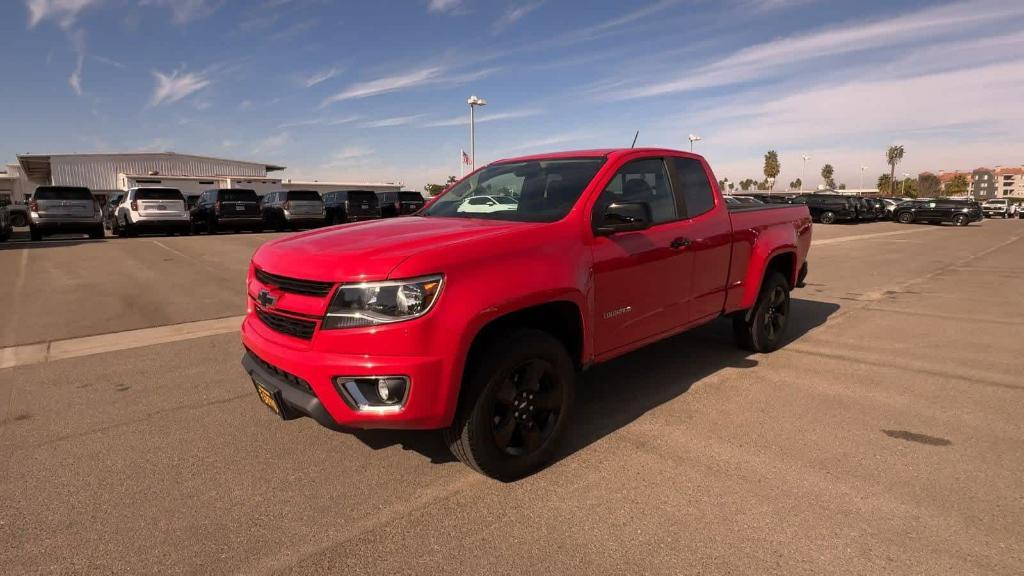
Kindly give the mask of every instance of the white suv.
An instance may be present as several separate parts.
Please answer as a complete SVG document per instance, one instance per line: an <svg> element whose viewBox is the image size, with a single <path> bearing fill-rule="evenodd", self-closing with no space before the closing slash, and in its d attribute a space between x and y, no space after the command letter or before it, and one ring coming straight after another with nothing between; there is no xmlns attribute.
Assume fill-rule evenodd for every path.
<svg viewBox="0 0 1024 576"><path fill-rule="evenodd" d="M186 234L190 229L190 218L183 195L178 189L170 188L145 187L129 189L115 210L111 224L114 235L123 237L132 236L141 231L147 231Z"/></svg>
<svg viewBox="0 0 1024 576"><path fill-rule="evenodd" d="M986 201L982 205L982 209L984 216L989 218L997 216L1004 218L1009 217L1009 200L1005 199L994 199Z"/></svg>

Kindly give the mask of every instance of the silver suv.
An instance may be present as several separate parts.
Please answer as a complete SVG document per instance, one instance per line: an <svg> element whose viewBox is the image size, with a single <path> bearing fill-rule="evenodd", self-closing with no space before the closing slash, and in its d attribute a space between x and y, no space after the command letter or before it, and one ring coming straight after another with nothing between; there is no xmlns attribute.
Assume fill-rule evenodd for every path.
<svg viewBox="0 0 1024 576"><path fill-rule="evenodd" d="M50 234L69 233L86 233L91 238L104 238L101 207L88 188L63 186L41 186L36 189L29 202L30 222L30 239L37 241Z"/></svg>

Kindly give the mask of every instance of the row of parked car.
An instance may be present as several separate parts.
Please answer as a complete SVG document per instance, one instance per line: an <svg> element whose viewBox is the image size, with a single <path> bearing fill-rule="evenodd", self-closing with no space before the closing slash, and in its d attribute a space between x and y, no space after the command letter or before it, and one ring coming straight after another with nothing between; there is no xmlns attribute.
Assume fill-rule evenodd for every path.
<svg viewBox="0 0 1024 576"><path fill-rule="evenodd" d="M747 194L726 196L726 201L736 208L741 208L746 205L781 204L803 204L807 206L813 220L818 223L827 224L884 220L891 220L903 223L952 223L961 227L983 219L984 215L981 205L977 201L945 198L934 199L930 198L874 198L827 193L810 193L806 194Z"/></svg>
<svg viewBox="0 0 1024 576"><path fill-rule="evenodd" d="M186 196L176 188L143 187L113 194L102 207L87 187L39 186L31 197L27 209L31 240L40 240L47 235L62 233L86 233L92 238L103 238L107 228L116 236L132 236L142 232L176 234L215 233L221 230L291 230L405 215L418 211L424 204L423 196L417 192L334 191L323 194L313 190L281 190L260 196L252 189L212 189L195 196ZM11 223L6 209L0 212L0 241L9 237Z"/></svg>

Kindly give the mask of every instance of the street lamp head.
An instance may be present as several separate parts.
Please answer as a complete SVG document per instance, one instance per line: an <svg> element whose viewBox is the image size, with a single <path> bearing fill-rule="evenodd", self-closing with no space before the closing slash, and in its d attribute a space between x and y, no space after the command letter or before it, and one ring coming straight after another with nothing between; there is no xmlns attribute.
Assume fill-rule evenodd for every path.
<svg viewBox="0 0 1024 576"><path fill-rule="evenodd" d="M803 156L802 154L802 158L805 162L806 161L811 159L811 156L804 154Z"/></svg>
<svg viewBox="0 0 1024 576"><path fill-rule="evenodd" d="M689 141L692 142L701 141L702 139L703 138L697 135L691 134L688 137Z"/></svg>
<svg viewBox="0 0 1024 576"><path fill-rule="evenodd" d="M475 95L471 95L466 102L471 106L483 106L487 104L486 99L480 98Z"/></svg>

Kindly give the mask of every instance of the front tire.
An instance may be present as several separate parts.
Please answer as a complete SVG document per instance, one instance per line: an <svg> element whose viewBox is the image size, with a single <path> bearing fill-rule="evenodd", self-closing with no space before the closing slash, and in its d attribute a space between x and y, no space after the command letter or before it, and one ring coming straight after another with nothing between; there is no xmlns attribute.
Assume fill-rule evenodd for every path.
<svg viewBox="0 0 1024 576"><path fill-rule="evenodd" d="M790 313L790 287L785 277L780 272L773 272L766 278L755 306L748 314L733 317L734 332L738 346L752 352L765 353L774 351L780 346L787 326Z"/></svg>
<svg viewBox="0 0 1024 576"><path fill-rule="evenodd" d="M541 469L553 459L558 442L566 427L575 393L576 369L564 346L555 338L543 331L526 329L489 343L472 360L465 379L463 396L453 424L443 432L445 440L454 455L466 465L485 475L504 481L519 479Z"/></svg>
<svg viewBox="0 0 1024 576"><path fill-rule="evenodd" d="M953 222L956 226L966 226L969 224L969 220L967 216L963 214L959 214L954 217Z"/></svg>
<svg viewBox="0 0 1024 576"><path fill-rule="evenodd" d="M913 222L914 218L913 214L910 212L901 212L897 218L898 222L905 224L909 224Z"/></svg>
<svg viewBox="0 0 1024 576"><path fill-rule="evenodd" d="M823 213L820 217L820 222L823 224L834 224L836 221L836 216L834 212L828 211Z"/></svg>

